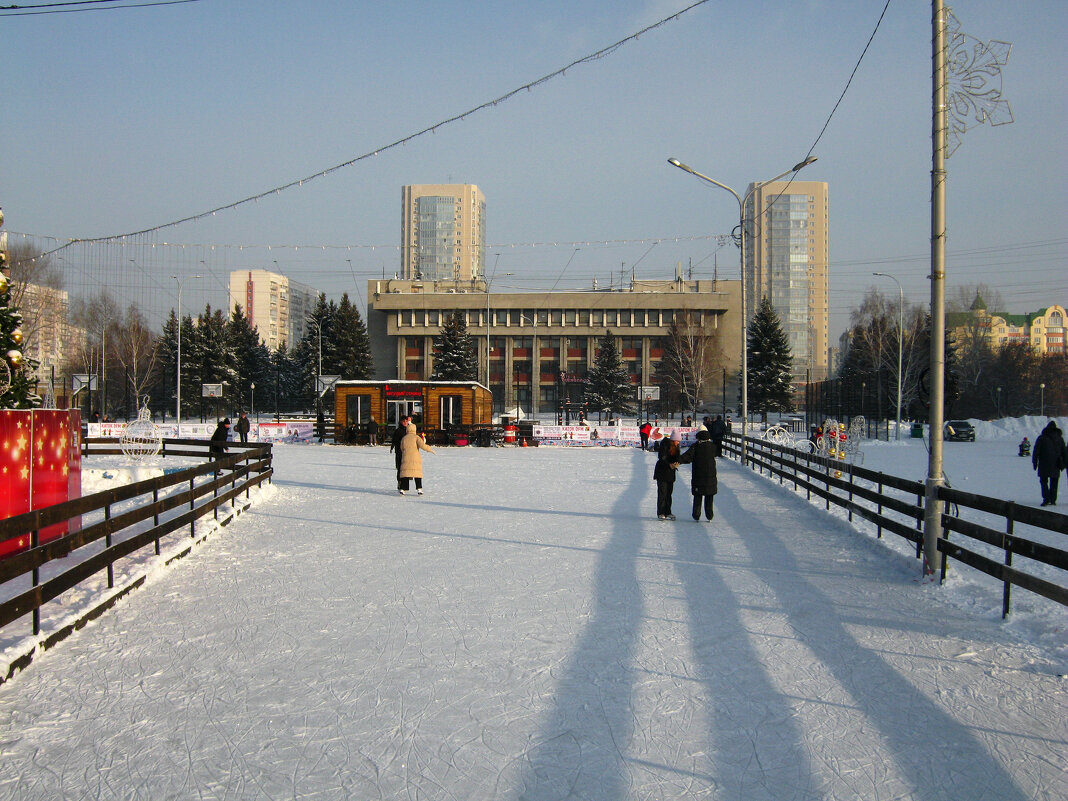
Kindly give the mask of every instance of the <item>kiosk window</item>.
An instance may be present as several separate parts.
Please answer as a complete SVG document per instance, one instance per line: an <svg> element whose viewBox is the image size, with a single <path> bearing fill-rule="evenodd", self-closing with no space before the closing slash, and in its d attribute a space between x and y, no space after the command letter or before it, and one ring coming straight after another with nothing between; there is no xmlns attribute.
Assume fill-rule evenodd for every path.
<svg viewBox="0 0 1068 801"><path fill-rule="evenodd" d="M441 406L441 412L440 416L442 429L448 425L460 425L462 422L462 404L463 398L459 395L453 396L443 396L440 398Z"/></svg>
<svg viewBox="0 0 1068 801"><path fill-rule="evenodd" d="M346 399L346 416L348 425L354 425L362 426L367 424L370 419L370 397L365 395L348 395Z"/></svg>

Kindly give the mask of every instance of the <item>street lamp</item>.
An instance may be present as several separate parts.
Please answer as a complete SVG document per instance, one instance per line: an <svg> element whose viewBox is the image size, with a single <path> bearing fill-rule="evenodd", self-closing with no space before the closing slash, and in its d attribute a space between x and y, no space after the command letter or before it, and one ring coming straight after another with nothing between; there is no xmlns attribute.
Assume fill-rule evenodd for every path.
<svg viewBox="0 0 1068 801"><path fill-rule="evenodd" d="M535 409L536 405L535 396L536 392L540 390L540 371L538 355L536 334L537 326L537 311L535 310L532 318L522 315L520 317L520 321L530 321L533 327L532 342L530 383L531 391L531 418L535 417ZM534 382L537 376L537 383Z"/></svg>
<svg viewBox="0 0 1068 801"><path fill-rule="evenodd" d="M673 157L668 159L669 163L703 180L729 192L734 196L738 204L739 218L740 276L741 280L740 295L741 315L741 362L742 464L746 463L746 444L748 413L747 385L748 381L747 358L747 320L746 297L746 247L745 204L756 189L761 185L774 182L790 174L795 173L817 160L816 156L808 156L805 160L797 164L791 169L769 180L759 184L755 183L743 198L732 188L697 171Z"/></svg>
<svg viewBox="0 0 1068 801"><path fill-rule="evenodd" d="M250 410L256 421L258 424L258 417L255 417L255 408L254 397L255 383L251 381L250 386Z"/></svg>
<svg viewBox="0 0 1068 801"><path fill-rule="evenodd" d="M177 346L176 369L177 373L176 394L176 425L177 437L181 439L181 432L180 428L181 420L181 332L182 326L181 303L183 279L176 275L170 276L177 282L178 288L177 315ZM190 277L198 279L202 277L199 273Z"/></svg>
<svg viewBox="0 0 1068 801"><path fill-rule="evenodd" d="M898 349L897 382L897 402L896 425L895 440L900 440L901 416L902 390L902 358L903 336L903 292L901 284L895 276L880 272L873 272L873 276L878 276L890 278L897 284L899 291L899 309L898 320L899 324Z"/></svg>
<svg viewBox="0 0 1068 801"><path fill-rule="evenodd" d="M1001 403L1000 399L1001 397L1002 387L998 386L996 389L996 413L999 420L1001 416Z"/></svg>
<svg viewBox="0 0 1068 801"><path fill-rule="evenodd" d="M490 292L492 283L495 279L496 275L496 262L491 276L486 283L486 317L485 321L486 327L486 340L487 344L486 353L485 387L490 390L490 303L491 297ZM511 272L501 274L502 277L515 275Z"/></svg>
<svg viewBox="0 0 1068 801"><path fill-rule="evenodd" d="M1040 417L1044 417L1044 395L1045 383L1040 383Z"/></svg>

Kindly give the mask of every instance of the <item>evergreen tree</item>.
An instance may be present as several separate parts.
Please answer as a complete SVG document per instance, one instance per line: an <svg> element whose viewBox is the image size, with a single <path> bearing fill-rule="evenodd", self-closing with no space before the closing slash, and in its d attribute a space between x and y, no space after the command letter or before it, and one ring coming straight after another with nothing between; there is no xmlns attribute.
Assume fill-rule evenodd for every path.
<svg viewBox="0 0 1068 801"><path fill-rule="evenodd" d="M273 410L277 414L288 412L306 406L302 401L307 395L302 395L299 377L300 373L296 368L290 351L284 342L270 354L270 365L264 381L260 404L263 410Z"/></svg>
<svg viewBox="0 0 1068 801"><path fill-rule="evenodd" d="M608 415L633 413L632 402L635 398L636 390L622 362L613 336L608 332L600 340L595 362L587 377L585 398L591 409L607 413Z"/></svg>
<svg viewBox="0 0 1068 801"><path fill-rule="evenodd" d="M477 349L474 339L468 332L463 312L455 311L446 320L438 335L434 339L434 369L431 379L445 381L478 381L478 370Z"/></svg>
<svg viewBox="0 0 1068 801"><path fill-rule="evenodd" d="M6 234L0 234L0 358L3 362L0 366L0 409L33 408L40 405L41 399L35 392L30 376L35 373L39 364L33 360L25 359L22 352L24 337L22 326L22 316L14 306L12 295L13 288L9 276L9 269ZM3 224L3 213L0 209L0 228Z"/></svg>
<svg viewBox="0 0 1068 801"><path fill-rule="evenodd" d="M189 334L183 320L182 389L183 405L190 390L189 401L199 413L202 421L210 415L221 414L225 409L224 403L237 386L237 377L234 354L228 334L228 319L220 309L212 309L209 303L203 313L199 315L195 327L189 319ZM203 384L223 384L223 402L213 402L203 397Z"/></svg>
<svg viewBox="0 0 1068 801"><path fill-rule="evenodd" d="M371 353L370 340L363 320L358 308L350 302L348 294L344 293L337 308L335 322L332 329L337 361L335 373L341 376L342 380L369 379L373 374L373 358Z"/></svg>
<svg viewBox="0 0 1068 801"><path fill-rule="evenodd" d="M177 377L177 336L179 323L175 311L172 309L159 337L156 341L156 362L158 366L151 395L157 399L152 405L154 411L159 412L164 419L175 414L175 392Z"/></svg>
<svg viewBox="0 0 1068 801"><path fill-rule="evenodd" d="M252 326L240 305L235 305L228 326L229 347L234 354L235 368L235 384L227 394L228 406L235 411L250 409L253 391L250 385L269 372L270 366L270 352L262 342L257 329Z"/></svg>
<svg viewBox="0 0 1068 801"><path fill-rule="evenodd" d="M787 337L769 299L764 296L757 311L750 322L747 334L748 384L748 408L766 415L768 411L787 412L792 410L791 354Z"/></svg>
<svg viewBox="0 0 1068 801"><path fill-rule="evenodd" d="M39 363L34 360L25 358L22 352L23 332L21 327L22 315L12 306L11 283L6 274L0 272L0 357L3 361L0 365L0 408L9 409L26 409L38 407L42 401L34 390L34 383L30 378L37 370Z"/></svg>

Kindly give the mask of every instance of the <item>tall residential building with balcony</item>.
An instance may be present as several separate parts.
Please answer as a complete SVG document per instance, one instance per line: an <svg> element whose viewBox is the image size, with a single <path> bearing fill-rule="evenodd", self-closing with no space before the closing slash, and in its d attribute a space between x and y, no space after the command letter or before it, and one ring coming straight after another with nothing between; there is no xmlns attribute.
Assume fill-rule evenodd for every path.
<svg viewBox="0 0 1068 801"><path fill-rule="evenodd" d="M408 280L457 280L468 281L484 277L485 251L485 198L477 186L466 184L405 185L402 190L402 278Z"/></svg>
<svg viewBox="0 0 1068 801"><path fill-rule="evenodd" d="M796 383L823 380L828 376L829 272L829 224L828 183L815 181L778 181L764 184L750 184L745 216L752 226L746 262L747 320L751 317L763 296L769 297L787 335L793 358L793 378Z"/></svg>
<svg viewBox="0 0 1068 801"><path fill-rule="evenodd" d="M261 339L272 352L283 344L292 348L307 332L307 320L314 310L319 292L312 287L292 280L282 274L256 269L230 272L229 309L240 305L252 326L258 330Z"/></svg>

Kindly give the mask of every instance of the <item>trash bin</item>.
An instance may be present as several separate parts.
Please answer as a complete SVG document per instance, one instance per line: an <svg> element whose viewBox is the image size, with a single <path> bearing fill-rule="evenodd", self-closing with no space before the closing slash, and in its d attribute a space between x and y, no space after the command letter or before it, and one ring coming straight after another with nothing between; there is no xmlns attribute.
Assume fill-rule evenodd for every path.
<svg viewBox="0 0 1068 801"><path fill-rule="evenodd" d="M911 438L917 438L922 439L924 434L924 423L913 422L911 429Z"/></svg>
<svg viewBox="0 0 1068 801"><path fill-rule="evenodd" d="M517 440L517 427L514 425L506 425L504 428L504 443L514 445Z"/></svg>
<svg viewBox="0 0 1068 801"><path fill-rule="evenodd" d="M482 447L490 447L492 444L492 432L488 429L480 429L477 433L477 446Z"/></svg>

